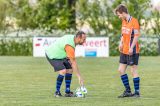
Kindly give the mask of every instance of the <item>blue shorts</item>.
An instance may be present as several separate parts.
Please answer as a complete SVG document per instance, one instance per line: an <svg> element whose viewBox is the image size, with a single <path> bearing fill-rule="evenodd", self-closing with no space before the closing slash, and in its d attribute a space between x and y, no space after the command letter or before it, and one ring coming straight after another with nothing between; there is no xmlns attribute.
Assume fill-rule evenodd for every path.
<svg viewBox="0 0 160 106"><path fill-rule="evenodd" d="M139 58L139 54L134 54L130 56L130 55L125 54L121 53L120 56L120 61L119 62L123 64L126 64L131 66L134 65L138 65Z"/></svg>
<svg viewBox="0 0 160 106"><path fill-rule="evenodd" d="M47 55L46 56L46 57L49 62L52 66L54 68L55 72L58 71L66 69L72 69L71 65L68 58L60 59L49 59Z"/></svg>

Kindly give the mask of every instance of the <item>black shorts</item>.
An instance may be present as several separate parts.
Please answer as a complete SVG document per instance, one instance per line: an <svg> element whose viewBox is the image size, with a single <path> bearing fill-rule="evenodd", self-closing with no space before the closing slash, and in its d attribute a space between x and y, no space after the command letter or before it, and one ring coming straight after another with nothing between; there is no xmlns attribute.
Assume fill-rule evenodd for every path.
<svg viewBox="0 0 160 106"><path fill-rule="evenodd" d="M46 56L46 57L49 62L53 67L56 73L56 71L59 71L65 69L72 69L71 65L68 58L60 59L49 59L47 55Z"/></svg>
<svg viewBox="0 0 160 106"><path fill-rule="evenodd" d="M139 58L139 54L134 54L130 56L131 55L127 55L122 53L120 55L120 63L129 65L133 66L131 65L138 65Z"/></svg>

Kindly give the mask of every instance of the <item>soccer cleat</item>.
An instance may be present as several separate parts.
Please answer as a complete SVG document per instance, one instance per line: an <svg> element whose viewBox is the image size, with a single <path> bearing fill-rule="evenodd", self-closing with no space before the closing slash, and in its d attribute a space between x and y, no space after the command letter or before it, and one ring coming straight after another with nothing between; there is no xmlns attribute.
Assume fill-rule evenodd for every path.
<svg viewBox="0 0 160 106"><path fill-rule="evenodd" d="M62 97L61 93L59 92L61 91L56 91L54 95L56 97Z"/></svg>
<svg viewBox="0 0 160 106"><path fill-rule="evenodd" d="M118 97L118 98L131 97L134 95L130 92L132 91L126 91L126 90L123 92L124 93L119 96Z"/></svg>
<svg viewBox="0 0 160 106"><path fill-rule="evenodd" d="M138 92L134 92L136 93L132 94L132 98L133 97L137 98L140 97L140 93Z"/></svg>
<svg viewBox="0 0 160 106"><path fill-rule="evenodd" d="M74 97L74 96L73 92L69 92L65 94L65 97Z"/></svg>

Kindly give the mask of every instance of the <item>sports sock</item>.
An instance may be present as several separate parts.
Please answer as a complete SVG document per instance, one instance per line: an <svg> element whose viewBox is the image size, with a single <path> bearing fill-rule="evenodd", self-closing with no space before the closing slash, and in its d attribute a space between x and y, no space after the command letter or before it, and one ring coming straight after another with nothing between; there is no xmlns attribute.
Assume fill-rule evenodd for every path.
<svg viewBox="0 0 160 106"><path fill-rule="evenodd" d="M135 92L139 92L139 88L140 78L138 76L137 78L133 78L134 86Z"/></svg>
<svg viewBox="0 0 160 106"><path fill-rule="evenodd" d="M121 76L121 81L122 79L123 84L125 87L127 91L131 91L129 83L128 76L129 75L125 74Z"/></svg>
<svg viewBox="0 0 160 106"><path fill-rule="evenodd" d="M64 76L59 74L57 78L56 88L56 92L60 92L60 88L63 81Z"/></svg>
<svg viewBox="0 0 160 106"><path fill-rule="evenodd" d="M66 73L65 76L66 89L65 92L68 93L70 92L70 86L72 78L72 74Z"/></svg>

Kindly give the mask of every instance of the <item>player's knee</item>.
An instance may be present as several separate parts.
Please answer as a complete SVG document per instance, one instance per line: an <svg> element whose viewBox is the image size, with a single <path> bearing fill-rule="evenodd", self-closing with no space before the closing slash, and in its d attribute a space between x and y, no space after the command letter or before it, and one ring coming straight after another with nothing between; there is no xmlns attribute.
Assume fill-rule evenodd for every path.
<svg viewBox="0 0 160 106"><path fill-rule="evenodd" d="M133 76L134 78L139 76L137 70L138 69L131 69L132 78Z"/></svg>
<svg viewBox="0 0 160 106"><path fill-rule="evenodd" d="M68 73L72 74L73 72L73 70L72 69L68 69L67 68L66 73Z"/></svg>
<svg viewBox="0 0 160 106"><path fill-rule="evenodd" d="M132 73L131 73L133 78L135 78L139 76L137 72L138 71L132 71Z"/></svg>
<svg viewBox="0 0 160 106"><path fill-rule="evenodd" d="M59 74L64 75L66 74L66 70L61 70L60 69Z"/></svg>
<svg viewBox="0 0 160 106"><path fill-rule="evenodd" d="M121 75L125 74L125 71L121 69L118 69L118 71Z"/></svg>
<svg viewBox="0 0 160 106"><path fill-rule="evenodd" d="M134 64L131 68L132 71L136 71L137 70L137 66L135 65Z"/></svg>

